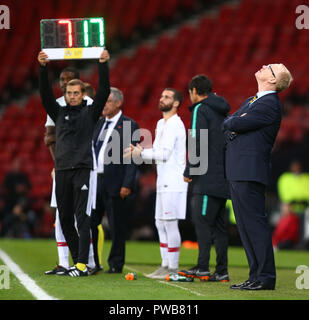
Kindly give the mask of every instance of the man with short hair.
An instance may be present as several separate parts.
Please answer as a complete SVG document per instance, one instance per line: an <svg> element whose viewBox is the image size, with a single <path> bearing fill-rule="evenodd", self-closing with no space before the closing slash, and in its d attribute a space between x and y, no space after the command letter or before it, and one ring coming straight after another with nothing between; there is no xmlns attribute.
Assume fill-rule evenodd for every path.
<svg viewBox="0 0 309 320"><path fill-rule="evenodd" d="M248 280L240 284L231 285L230 289L253 290L274 290L276 282L276 271L272 243L271 232L265 211L265 190L270 178L270 161L271 151L281 124L282 111L278 93L288 88L292 80L291 72L282 64L270 64L264 66L254 74L259 88L256 96L248 98L242 105L238 111L224 121L223 127L227 134L228 140L226 151L226 174L230 184L231 197L239 232L246 254L250 270Z"/></svg>
<svg viewBox="0 0 309 320"><path fill-rule="evenodd" d="M94 127L100 116L110 91L108 66L109 54L105 49L100 56L98 65L99 79L98 91L92 105L88 106L83 99L85 95L85 89L82 84L73 80L67 83L65 98L68 104L62 108L56 101L51 87L48 81L47 67L48 57L45 52L39 52L38 59L40 65L39 72L39 85L40 93L44 108L56 125L55 175L56 187L56 196L61 225L70 250L75 267L70 269L67 274L74 277L87 276L88 272L87 268L90 240L90 219L93 191L93 176L91 173L94 166L92 139ZM78 234L74 225L74 215L76 217Z"/></svg>
<svg viewBox="0 0 309 320"><path fill-rule="evenodd" d="M121 273L125 262L125 244L128 222L127 199L131 194L134 188L137 168L134 163L125 163L123 160L123 150L133 143L133 134L137 139L134 143L139 142L138 125L135 121L125 116L122 111L124 100L123 93L117 88L111 86L111 91L103 110L103 116L96 125L94 132L93 139L97 163L97 189L96 208L93 212L91 218L91 226L93 241L94 254L96 265L94 272L101 270L100 252L102 249L97 245L99 236L98 227L102 228L101 224L105 209L106 211L110 229L112 244L108 260L109 268L108 273ZM107 157L116 156L108 164ZM128 137L128 144L125 146L126 140ZM126 128L131 132L125 132ZM118 153L118 158L115 153Z"/></svg>
<svg viewBox="0 0 309 320"><path fill-rule="evenodd" d="M179 265L179 258L181 243L181 236L179 230L178 221L184 219L186 215L187 189L188 185L183 179L183 173L185 168L186 150L186 131L183 123L177 112L182 102L182 96L180 92L172 88L166 88L162 93L159 102L159 108L162 112L163 118L158 121L156 129L156 136L153 144L153 148L144 149L139 145L133 146L126 152L135 158L140 156L145 160L155 160L157 169L157 190L155 216L155 223L158 231L160 246L160 252L162 261L161 266L146 277L157 279L163 279L170 273L177 273Z"/></svg>
<svg viewBox="0 0 309 320"><path fill-rule="evenodd" d="M195 140L195 154L199 154L201 161L205 161L208 156L208 166L206 172L201 172L191 173L196 166L188 161L186 169L184 173L184 180L192 185L190 197L191 215L195 228L199 249L198 262L196 266L188 270L181 270L179 274L189 277L212 281L223 282L229 281L228 267L227 262L228 241L227 230L225 219L225 211L226 201L229 197L229 188L228 183L224 176L224 151L225 145L224 136L221 130L221 126L230 109L228 102L222 97L212 93L212 82L206 75L197 75L191 79L189 86L189 92L192 105L189 109L191 113L191 138ZM216 252L216 267L214 273L210 274L209 264L212 241L213 239ZM201 135L201 130L207 130L208 136L207 154L202 154L201 144L203 139Z"/></svg>
<svg viewBox="0 0 309 320"><path fill-rule="evenodd" d="M56 267L52 269L45 272L45 275L62 275L66 273L69 267L69 249L66 241L62 231L61 225L59 219L59 213L57 207L55 191L55 187L54 170L52 174L53 181L51 203L51 207L56 208L55 225L55 235L59 262ZM56 100L60 106L66 106L65 94L67 83L71 80L75 79L79 79L80 76L79 71L72 67L67 67L61 71L59 79L59 84L62 91L64 95L60 97ZM54 121L47 114L46 124L45 122L46 131L44 137L44 141L45 145L49 148L53 161L55 158L56 130ZM91 268L95 267L93 255L92 244L90 246L88 266ZM87 94L83 99L87 101L87 104L92 104L94 95L90 97L88 91Z"/></svg>

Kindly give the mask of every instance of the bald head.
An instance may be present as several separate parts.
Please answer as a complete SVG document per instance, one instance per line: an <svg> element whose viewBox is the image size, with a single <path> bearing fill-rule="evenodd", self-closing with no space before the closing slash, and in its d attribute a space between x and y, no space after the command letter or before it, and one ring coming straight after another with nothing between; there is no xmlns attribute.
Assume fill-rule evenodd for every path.
<svg viewBox="0 0 309 320"><path fill-rule="evenodd" d="M275 64L263 65L263 67L254 74L257 80L259 88L259 91L276 90L274 91L280 92L288 88L293 79L293 78L289 70L281 63L279 64Z"/></svg>

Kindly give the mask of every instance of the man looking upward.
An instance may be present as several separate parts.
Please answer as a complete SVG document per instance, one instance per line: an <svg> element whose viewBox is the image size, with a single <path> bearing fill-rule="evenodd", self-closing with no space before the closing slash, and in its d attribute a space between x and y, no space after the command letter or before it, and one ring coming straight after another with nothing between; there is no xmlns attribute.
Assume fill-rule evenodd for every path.
<svg viewBox="0 0 309 320"><path fill-rule="evenodd" d="M250 270L248 280L240 284L231 285L231 289L252 290L274 290L276 282L276 271L272 243L271 232L265 211L265 190L270 178L270 161L271 151L281 124L282 111L278 93L288 88L292 80L289 70L282 64L270 64L264 66L255 73L258 89L257 96L249 98L244 102L238 111L224 121L223 128L227 131L228 141L226 151L226 176L230 183L231 198L239 232L246 254Z"/></svg>

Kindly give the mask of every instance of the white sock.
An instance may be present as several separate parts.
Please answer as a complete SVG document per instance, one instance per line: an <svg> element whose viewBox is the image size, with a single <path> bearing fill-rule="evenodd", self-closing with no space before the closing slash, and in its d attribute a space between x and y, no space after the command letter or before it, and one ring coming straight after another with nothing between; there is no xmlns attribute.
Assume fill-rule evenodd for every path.
<svg viewBox="0 0 309 320"><path fill-rule="evenodd" d="M161 266L164 267L168 267L168 252L167 235L165 230L164 221L159 219L156 219L155 224L157 228L159 237L160 247L161 261L162 259Z"/></svg>
<svg viewBox="0 0 309 320"><path fill-rule="evenodd" d="M69 268L69 249L67 245L67 243L63 234L60 222L58 209L56 210L55 229L55 236L57 244L58 257L59 261L59 265L60 265L65 268Z"/></svg>
<svg viewBox="0 0 309 320"><path fill-rule="evenodd" d="M69 249L66 242L57 242L57 246L59 261L59 265L63 267L68 269L69 267Z"/></svg>
<svg viewBox="0 0 309 320"><path fill-rule="evenodd" d="M165 224L165 228L167 232L168 254L167 253L168 261L168 268L171 269L178 269L179 265L180 248L181 244L181 238L178 225L178 220L167 220L163 223Z"/></svg>
<svg viewBox="0 0 309 320"><path fill-rule="evenodd" d="M93 268L97 265L95 265L94 257L93 246L92 242L92 238L91 237L89 251L88 262L87 266L91 268Z"/></svg>

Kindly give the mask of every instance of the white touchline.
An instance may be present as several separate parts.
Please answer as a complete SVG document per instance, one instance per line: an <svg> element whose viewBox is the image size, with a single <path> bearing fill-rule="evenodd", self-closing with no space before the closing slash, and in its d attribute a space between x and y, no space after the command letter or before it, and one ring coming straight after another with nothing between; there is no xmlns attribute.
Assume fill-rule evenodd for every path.
<svg viewBox="0 0 309 320"><path fill-rule="evenodd" d="M20 269L20 268L4 251L0 249L0 258L7 266L11 271L19 280L24 287L38 300L59 300L49 295L37 285L33 279L32 279Z"/></svg>
<svg viewBox="0 0 309 320"><path fill-rule="evenodd" d="M165 283L164 284L176 287L187 291L195 295L202 296L204 295L198 292L196 292L192 290L181 286L174 283L166 282L162 281L158 281L161 283Z"/></svg>
<svg viewBox="0 0 309 320"><path fill-rule="evenodd" d="M203 294L201 294L198 292L196 292L192 290L181 286L174 283L166 282L162 281L158 281L161 283L165 283L164 284L172 286L188 291L193 294L200 296L203 296ZM135 272L139 272L139 271L131 267L128 267L126 264L125 267L126 268L131 271ZM143 273L144 276L147 276L145 275L147 274Z"/></svg>

